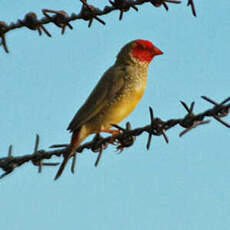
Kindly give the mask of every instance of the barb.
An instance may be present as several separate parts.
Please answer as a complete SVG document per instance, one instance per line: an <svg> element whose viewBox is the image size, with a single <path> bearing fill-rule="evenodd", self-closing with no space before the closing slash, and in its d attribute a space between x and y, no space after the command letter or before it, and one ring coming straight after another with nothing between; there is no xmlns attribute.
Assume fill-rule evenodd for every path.
<svg viewBox="0 0 230 230"><path fill-rule="evenodd" d="M181 2L182 1L168 0L150 0L150 2L153 6L158 7L160 7L162 4L167 12L169 9L168 5L166 4L169 3L180 4Z"/></svg>
<svg viewBox="0 0 230 230"><path fill-rule="evenodd" d="M62 28L61 34L63 35L65 32L66 26L67 26L72 30L73 28L71 24L67 21L65 20L68 19L69 15L64 11L59 11L47 9L43 9L42 12L43 13L45 17L49 18L50 22L51 21L57 26L61 28ZM49 14L50 13L55 15L52 18Z"/></svg>
<svg viewBox="0 0 230 230"><path fill-rule="evenodd" d="M150 116L151 124L150 122L151 129L149 130L149 134L147 143L146 147L148 151L150 148L152 137L154 135L159 135L157 136L163 135L164 139L165 139L166 143L169 143L169 140L166 134L165 130L163 126L163 122L162 120L158 118L154 118L154 115L152 107L149 107Z"/></svg>
<svg viewBox="0 0 230 230"><path fill-rule="evenodd" d="M115 145L118 151L121 152L126 148L130 147L134 144L136 137L145 132L149 134L147 144L147 149L149 149L151 144L152 136L163 136L166 143L169 143L169 139L165 132L177 125L181 126L184 130L178 135L181 137L198 126L209 123L211 121L205 119L208 117L213 118L226 127L230 129L230 124L229 124L221 119L229 115L230 107L230 97L227 98L220 103L218 103L211 99L203 95L202 98L214 106L210 109L198 114L193 113L195 104L193 101L189 107L185 102L181 102L181 103L188 113L182 118L164 121L159 118L154 117L153 109L149 107L150 117L150 124L136 129L132 129L130 123L127 123L125 129L117 125L112 125L118 130L117 135L104 138L102 138L99 134L95 136L93 140L80 146L77 150L77 152L82 153L86 149L90 149L92 152L99 153L94 166L97 166L101 158L103 151L111 144ZM16 157L13 156L13 149L12 145L9 147L8 156L0 159L0 168L5 172L0 177L0 179L13 172L15 168L17 168L26 163L30 162L39 168L39 172L42 172L42 166L55 166L60 163L43 163L43 160L52 158L54 156L64 156L69 150L67 144L57 145L50 146L53 148L62 148L60 149L51 151L39 150L40 137L37 134L33 154ZM75 162L74 158L71 169L74 173Z"/></svg>
<svg viewBox="0 0 230 230"><path fill-rule="evenodd" d="M187 6L191 6L192 12L195 17L197 16L194 3L193 0L188 0Z"/></svg>
<svg viewBox="0 0 230 230"><path fill-rule="evenodd" d="M105 25L106 23L97 16L97 13L101 12L97 7L96 9L93 5L89 5L87 2L87 0L80 0L82 3L83 4L80 14L81 15L83 20L89 21L88 27L91 27L93 20L94 19L95 19L102 24Z"/></svg>
<svg viewBox="0 0 230 230"><path fill-rule="evenodd" d="M82 4L81 11L77 14L73 13L70 15L62 10L43 9L42 12L44 17L38 20L37 14L33 12L27 13L23 19L18 19L17 23L13 23L7 24L6 22L0 21L0 38L1 40L0 45L2 45L6 53L9 53L7 46L5 35L9 32L16 29L25 27L29 29L34 31L38 31L38 33L41 37L43 31L49 38L51 35L44 25L49 23L53 23L56 26L61 29L61 34L64 34L67 27L72 30L73 28L70 22L77 20L83 20L88 21L88 27L91 27L94 19L103 25L107 24L98 16L103 16L110 13L114 11L120 11L119 21L123 19L123 14L133 8L137 13L138 11L137 5L142 5L147 3L151 3L153 7L158 7L163 6L168 11L169 9L168 4L180 4L182 1L172 0L114 0L107 1L111 4L105 6L102 10L92 5L88 5L87 0L80 0ZM187 6L191 6L192 10L194 16L196 16L193 0L188 0Z"/></svg>
<svg viewBox="0 0 230 230"><path fill-rule="evenodd" d="M94 165L96 166L94 167L97 167L101 158L103 151L102 147L101 149L100 147L100 151L98 155L98 156Z"/></svg>
<svg viewBox="0 0 230 230"><path fill-rule="evenodd" d="M5 31L6 31L8 27L6 23L1 21L0 22L0 35L1 41L0 45L2 45L6 53L10 53L9 52L6 42L5 35Z"/></svg>
<svg viewBox="0 0 230 230"><path fill-rule="evenodd" d="M136 11L138 11L138 9L132 2L128 3L127 1L121 0L114 0L114 2L110 0L109 1L110 3L114 8L119 10L120 12L119 20L122 20L124 12L130 11L128 10L131 8L132 8Z"/></svg>
<svg viewBox="0 0 230 230"><path fill-rule="evenodd" d="M44 26L45 25L41 24L37 17L37 15L33 12L29 12L31 13L26 14L24 19L22 20L18 19L19 24L24 26L31 30L37 30L39 35L41 36L42 35L42 31L44 31L47 36L50 37L51 37L51 35L48 31Z"/></svg>
<svg viewBox="0 0 230 230"><path fill-rule="evenodd" d="M205 96L202 96L203 99L209 102L214 105L215 111L213 111L213 115L214 119L215 119L222 124L228 128L230 128L230 124L229 124L221 119L223 117L227 116L229 112L229 108L228 107L224 109L221 107L225 104L230 101L230 97L229 97L223 101L219 104L216 102Z"/></svg>

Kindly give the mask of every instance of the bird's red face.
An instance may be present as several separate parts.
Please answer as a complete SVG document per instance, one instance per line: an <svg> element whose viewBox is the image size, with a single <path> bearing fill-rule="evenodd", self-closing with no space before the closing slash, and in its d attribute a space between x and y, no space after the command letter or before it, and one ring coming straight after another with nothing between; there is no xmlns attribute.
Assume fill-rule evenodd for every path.
<svg viewBox="0 0 230 230"><path fill-rule="evenodd" d="M154 57L154 56L158 55L162 55L163 53L162 51L152 44L152 42L144 40L136 40L133 45L133 47L131 53L132 57L133 57L137 59L142 62L145 62L150 63Z"/></svg>

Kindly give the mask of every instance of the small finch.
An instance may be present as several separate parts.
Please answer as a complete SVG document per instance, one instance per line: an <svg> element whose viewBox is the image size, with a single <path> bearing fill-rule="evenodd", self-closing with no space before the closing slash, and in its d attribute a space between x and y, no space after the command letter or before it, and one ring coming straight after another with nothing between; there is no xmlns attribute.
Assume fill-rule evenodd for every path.
<svg viewBox="0 0 230 230"><path fill-rule="evenodd" d="M164 53L149 41L139 39L128 43L121 49L117 56L115 64L106 71L83 105L76 114L67 129L73 133L69 147L70 151L64 157L64 159L56 175L55 179L58 179L61 175L69 159L76 155L76 150L79 146L90 134L104 132L114 134L116 130L111 130L112 124L118 124L128 116L133 111L140 101L145 91L148 74L148 68L154 56L163 54Z"/></svg>

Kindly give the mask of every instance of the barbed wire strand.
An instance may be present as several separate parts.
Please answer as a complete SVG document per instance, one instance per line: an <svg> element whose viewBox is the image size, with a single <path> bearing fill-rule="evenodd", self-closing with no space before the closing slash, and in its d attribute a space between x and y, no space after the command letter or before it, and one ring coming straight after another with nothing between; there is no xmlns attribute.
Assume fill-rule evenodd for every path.
<svg viewBox="0 0 230 230"><path fill-rule="evenodd" d="M185 102L181 101L181 102L187 113L183 118L175 119L171 119L164 121L161 119L154 116L153 110L150 106L150 124L136 129L132 129L130 123L127 123L125 129L117 125L112 125L121 132L120 134L104 138L97 134L93 139L93 140L82 145L76 150L78 153L82 153L84 149L90 149L92 152L99 153L94 166L98 166L100 160L103 152L111 143L116 146L117 151L122 152L126 148L130 147L134 144L136 137L144 133L149 133L146 147L149 149L151 144L152 136L163 136L166 143L169 143L169 139L166 133L166 131L178 125L182 127L183 131L178 135L181 137L198 126L206 124L210 122L210 120L204 120L208 117L213 118L221 124L230 129L230 124L229 124L221 118L228 116L230 109L230 97L227 98L220 103L218 103L211 99L205 96L201 98L212 104L213 108L207 110L201 113L197 114L194 113L194 103L193 101L189 107ZM40 138L37 134L33 153L29 155L19 156L13 157L13 146L10 144L7 157L0 158L0 168L5 172L0 177L0 179L13 172L15 169L28 162L33 162L31 163L37 167L40 174L43 166L56 166L60 163L47 162L49 163L42 162L46 159L50 159L54 156L60 157L65 155L69 151L68 144L56 145L51 146L51 148L60 148L57 150L47 151L40 149L39 151ZM74 173L75 162L76 158L74 160L71 169Z"/></svg>
<svg viewBox="0 0 230 230"><path fill-rule="evenodd" d="M112 0L107 1L112 5L106 5L103 10L98 8L93 5L89 5L86 0L80 0L82 4L81 11L77 14L73 13L70 15L61 9L60 11L49 9L41 9L44 17L39 20L35 12L31 12L27 13L23 19L18 19L16 23L13 22L8 25L5 21L0 21L0 47L1 45L6 53L9 53L6 40L6 34L11 31L17 29L25 27L29 29L34 31L38 31L38 33L41 37L43 31L48 37L52 37L48 30L43 26L46 24L52 23L56 26L61 29L61 34L64 34L67 27L73 31L73 26L69 23L72 21L79 20L83 20L88 21L88 27L91 27L94 20L96 20L103 25L107 24L98 16L103 16L110 13L114 11L120 11L119 20L123 20L123 14L133 8L137 13L138 11L137 6L142 4L151 3L153 7L158 7L163 6L168 12L169 8L167 4L180 4L182 1L172 0ZM196 12L193 0L187 0L187 5L191 7L193 15L196 16Z"/></svg>

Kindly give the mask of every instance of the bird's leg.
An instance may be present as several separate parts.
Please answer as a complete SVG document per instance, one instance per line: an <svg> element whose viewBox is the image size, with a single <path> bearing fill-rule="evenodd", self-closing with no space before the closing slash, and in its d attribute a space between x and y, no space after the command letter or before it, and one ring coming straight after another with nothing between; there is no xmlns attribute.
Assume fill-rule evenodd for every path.
<svg viewBox="0 0 230 230"><path fill-rule="evenodd" d="M121 135L121 130L106 129L101 129L100 132L102 132L112 134L111 138L109 142L111 144L116 145L115 142L115 136L119 135L120 133Z"/></svg>
<svg viewBox="0 0 230 230"><path fill-rule="evenodd" d="M105 129L101 129L100 132L103 132L112 134L112 136L117 135L118 135L122 132L119 130Z"/></svg>

